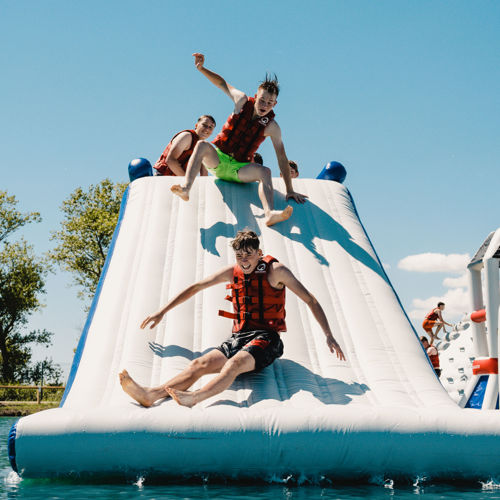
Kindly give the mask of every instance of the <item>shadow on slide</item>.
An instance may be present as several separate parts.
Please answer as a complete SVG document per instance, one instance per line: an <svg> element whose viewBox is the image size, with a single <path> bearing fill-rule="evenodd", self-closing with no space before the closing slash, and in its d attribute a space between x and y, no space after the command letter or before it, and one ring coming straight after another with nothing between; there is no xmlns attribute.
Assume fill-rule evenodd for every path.
<svg viewBox="0 0 500 500"><path fill-rule="evenodd" d="M300 391L310 392L315 398L325 404L332 404L345 405L351 402L351 395L362 395L371 389L365 384L354 383L348 384L336 379L322 377L296 362L289 359L278 359L270 366L259 372L240 375L234 382L231 388L235 390L251 387L252 391L247 400L239 402L228 400L219 400L209 406L216 406L223 405L241 407L249 407L263 400L272 399L267 389L269 377L275 377L281 400L287 400ZM196 351L194 352L186 348L176 345L163 346L157 343L150 342L149 345L153 352L162 358L180 356L190 360L194 359L214 349L208 348L202 352Z"/></svg>
<svg viewBox="0 0 500 500"><path fill-rule="evenodd" d="M377 260L352 240L350 235L336 220L310 200L303 205L292 202L294 213L290 219L271 227L284 237L301 244L314 255L319 264L329 267L330 263L325 256L321 254L314 241L316 239L326 241L336 241L352 257L375 272L387 282L387 279ZM208 228L200 228L201 243L203 248L214 255L220 255L216 248L217 238L222 237L232 239L238 231L246 227L254 231L260 236L260 231L250 207L251 204L261 207L261 203L258 195L258 187L257 183L238 185L237 189L232 189L228 182L218 180L214 182L220 191L224 202L229 208L236 219L236 223L217 222ZM284 209L287 203L282 193L274 191L276 209ZM241 204L241 199L248 201ZM303 221L300 225L296 221Z"/></svg>

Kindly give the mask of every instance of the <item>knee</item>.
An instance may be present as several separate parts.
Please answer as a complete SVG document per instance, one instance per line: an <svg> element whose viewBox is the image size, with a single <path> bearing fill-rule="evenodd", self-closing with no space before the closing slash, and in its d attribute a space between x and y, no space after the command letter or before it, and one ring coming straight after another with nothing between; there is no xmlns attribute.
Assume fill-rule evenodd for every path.
<svg viewBox="0 0 500 500"><path fill-rule="evenodd" d="M200 358L197 358L190 362L189 366L189 370L193 373L203 373L207 371L209 365L207 361Z"/></svg>
<svg viewBox="0 0 500 500"><path fill-rule="evenodd" d="M211 144L205 140L201 140L197 142L193 151L193 154L197 153L200 154L205 154L208 149L212 148Z"/></svg>
<svg viewBox="0 0 500 500"><path fill-rule="evenodd" d="M248 359L245 357L241 357L237 355L228 360L224 366L224 371L237 373L237 374L242 372L247 371Z"/></svg>

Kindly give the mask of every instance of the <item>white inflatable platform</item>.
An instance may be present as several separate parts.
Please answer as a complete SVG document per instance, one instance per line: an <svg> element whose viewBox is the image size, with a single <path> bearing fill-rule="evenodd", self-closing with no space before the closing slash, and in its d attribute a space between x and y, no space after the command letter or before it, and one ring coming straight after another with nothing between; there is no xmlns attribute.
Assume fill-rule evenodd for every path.
<svg viewBox="0 0 500 500"><path fill-rule="evenodd" d="M461 409L449 396L435 374L360 221L349 191L339 183L323 180L295 179L296 190L310 196L306 205L295 205L292 219L271 228L265 227L256 185L239 185L198 177L187 204L169 192L176 178L150 177L133 181L125 194L119 222L103 275L79 344L61 407L21 418L10 432L9 453L13 466L23 478L90 475L245 478L274 481L288 476L362 481L374 477L491 479L498 475L500 467L500 412L493 410ZM141 384L155 387L181 371L192 360L229 336L232 322L217 315L218 309L227 309L225 285L209 288L172 311L155 330L141 331L140 322L184 287L234 261L229 241L245 226L258 232L263 250L284 262L320 301L348 361L342 363L328 350L323 333L306 305L289 292L287 296L287 332L283 334L284 356L260 373L240 376L230 389L189 410L168 399L148 409L140 406L122 391L117 374L124 368ZM277 208L285 206L281 179L274 179ZM211 376L205 376L195 387L205 383Z"/></svg>

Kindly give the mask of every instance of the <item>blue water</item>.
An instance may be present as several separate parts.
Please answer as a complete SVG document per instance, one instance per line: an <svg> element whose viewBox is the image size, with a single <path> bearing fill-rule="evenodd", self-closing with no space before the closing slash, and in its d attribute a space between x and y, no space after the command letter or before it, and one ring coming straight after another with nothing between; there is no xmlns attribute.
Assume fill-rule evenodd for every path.
<svg viewBox="0 0 500 500"><path fill-rule="evenodd" d="M268 499L278 500L343 499L400 499L421 497L425 500L450 499L470 500L489 499L500 499L500 484L494 482L473 484L432 484L421 480L411 484L393 484L390 479L374 481L375 484L345 485L337 485L257 484L253 485L243 484L148 484L148 478L139 478L133 483L94 484L47 480L22 480L11 470L7 455L7 437L11 426L17 418L0 418L0 498L15 499L128 499L231 499L251 500Z"/></svg>

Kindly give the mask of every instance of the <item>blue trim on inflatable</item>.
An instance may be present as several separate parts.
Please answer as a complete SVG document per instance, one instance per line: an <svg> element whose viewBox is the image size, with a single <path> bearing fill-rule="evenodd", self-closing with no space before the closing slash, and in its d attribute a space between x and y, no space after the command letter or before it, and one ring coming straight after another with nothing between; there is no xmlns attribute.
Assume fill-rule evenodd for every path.
<svg viewBox="0 0 500 500"><path fill-rule="evenodd" d="M8 457L12 468L16 473L18 472L16 460L15 440L16 438L17 426L18 420L12 426L9 433L8 438Z"/></svg>
<svg viewBox="0 0 500 500"><path fill-rule="evenodd" d="M70 391L76 375L85 345L89 329L98 304L100 295L105 279L113 254L116 242L124 215L129 195L129 186L128 186L122 198L118 220L104 265L88 316L77 347L63 397L59 406L62 408Z"/></svg>
<svg viewBox="0 0 500 500"><path fill-rule="evenodd" d="M488 379L488 375L481 375L479 378L477 383L470 397L465 406L465 408L481 409L482 407L487 385Z"/></svg>
<svg viewBox="0 0 500 500"><path fill-rule="evenodd" d="M422 349L426 355L428 362L434 372L434 369L425 349L420 341L420 338L409 318L396 291L391 282L384 268L368 234L363 224L358 212L353 198L349 190L346 188L348 194L350 198L355 212L357 216L361 226L375 254L377 261L379 264L384 276L386 281L389 285L394 293L399 304L410 326L417 338ZM435 376L439 379L436 373Z"/></svg>

